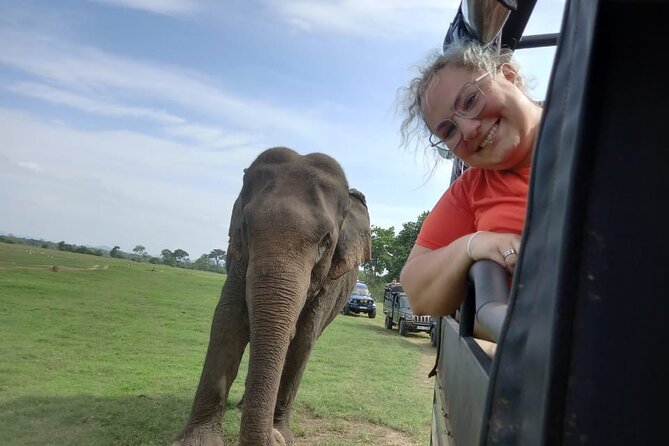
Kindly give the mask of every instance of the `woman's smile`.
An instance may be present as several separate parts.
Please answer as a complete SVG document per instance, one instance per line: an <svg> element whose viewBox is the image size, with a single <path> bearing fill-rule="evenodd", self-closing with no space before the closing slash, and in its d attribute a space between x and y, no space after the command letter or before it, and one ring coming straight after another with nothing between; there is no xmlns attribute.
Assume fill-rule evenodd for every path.
<svg viewBox="0 0 669 446"><path fill-rule="evenodd" d="M499 123L498 119L493 125L486 136L485 137L483 141L479 146L479 149L482 149L493 142L496 133L498 128Z"/></svg>

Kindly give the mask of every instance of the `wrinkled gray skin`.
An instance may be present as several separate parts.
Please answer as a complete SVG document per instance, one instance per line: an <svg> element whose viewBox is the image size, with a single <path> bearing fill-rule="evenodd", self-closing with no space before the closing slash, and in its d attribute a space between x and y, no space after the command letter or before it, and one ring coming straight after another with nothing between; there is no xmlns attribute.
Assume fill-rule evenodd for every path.
<svg viewBox="0 0 669 446"><path fill-rule="evenodd" d="M302 156L287 148L273 148L262 153L245 172L242 190L233 207L226 264L228 276L214 314L206 358L188 422L175 441L174 445L223 445L220 425L230 387L237 375L239 364L246 346L250 341L250 353L241 422L240 445L289 445L294 442L289 422L293 401L313 345L324 329L342 309L356 282L358 265L370 258L371 243L369 218L364 195L350 188L339 164L327 155L316 153Z"/></svg>

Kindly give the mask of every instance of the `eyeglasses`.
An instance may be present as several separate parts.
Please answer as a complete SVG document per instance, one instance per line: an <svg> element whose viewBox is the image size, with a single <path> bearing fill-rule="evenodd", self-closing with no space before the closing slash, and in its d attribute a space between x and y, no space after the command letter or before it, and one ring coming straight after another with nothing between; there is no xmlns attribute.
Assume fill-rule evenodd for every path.
<svg viewBox="0 0 669 446"><path fill-rule="evenodd" d="M490 75L489 71L472 81L465 83L456 97L453 105L454 115L462 118L469 119L475 118L480 114L486 103L485 94L481 87L481 81ZM439 124L434 132L430 134L429 139L430 145L436 149L440 156L449 159L453 156L451 152L459 143L463 134L452 117L443 121Z"/></svg>

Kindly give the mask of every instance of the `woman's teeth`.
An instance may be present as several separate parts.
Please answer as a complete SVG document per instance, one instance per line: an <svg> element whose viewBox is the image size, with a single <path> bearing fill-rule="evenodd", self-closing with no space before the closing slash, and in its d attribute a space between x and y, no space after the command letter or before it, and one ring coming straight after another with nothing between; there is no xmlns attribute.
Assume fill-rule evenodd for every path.
<svg viewBox="0 0 669 446"><path fill-rule="evenodd" d="M480 145L479 147L482 148L493 142L493 139L497 130L498 126L497 122L490 130L486 136L484 140Z"/></svg>

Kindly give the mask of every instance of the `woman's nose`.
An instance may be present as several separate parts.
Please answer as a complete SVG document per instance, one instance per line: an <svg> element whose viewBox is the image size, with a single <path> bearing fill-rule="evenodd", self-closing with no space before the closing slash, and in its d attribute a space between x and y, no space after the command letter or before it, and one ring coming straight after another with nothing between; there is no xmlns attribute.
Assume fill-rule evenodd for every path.
<svg viewBox="0 0 669 446"><path fill-rule="evenodd" d="M475 118L471 119L467 118L463 118L456 116L454 118L462 134L462 138L466 141L476 137L480 130L481 125L481 121Z"/></svg>

